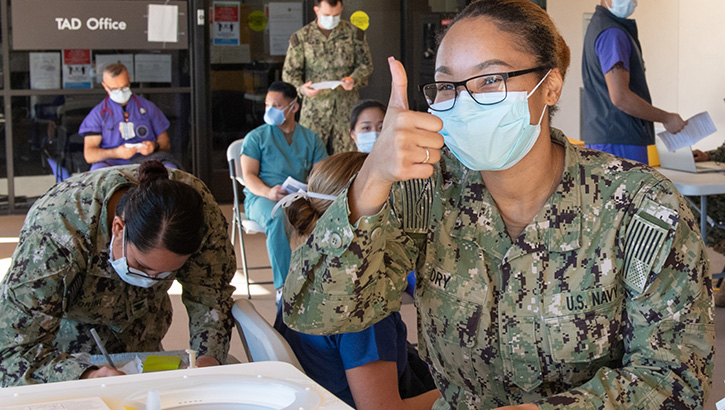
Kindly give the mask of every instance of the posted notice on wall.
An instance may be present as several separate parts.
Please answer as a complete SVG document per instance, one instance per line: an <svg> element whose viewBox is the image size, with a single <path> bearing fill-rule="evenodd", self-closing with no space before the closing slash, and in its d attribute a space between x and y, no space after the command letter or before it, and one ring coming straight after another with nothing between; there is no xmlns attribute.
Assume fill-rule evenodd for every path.
<svg viewBox="0 0 725 410"><path fill-rule="evenodd" d="M172 80L172 60L171 55L165 54L137 54L134 56L135 70L135 82L149 82L170 83Z"/></svg>
<svg viewBox="0 0 725 410"><path fill-rule="evenodd" d="M63 88L92 88L92 80L91 71L92 67L91 58L91 50L87 49L71 49L67 50L63 50Z"/></svg>
<svg viewBox="0 0 725 410"><path fill-rule="evenodd" d="M240 46L240 1L215 1L213 7L213 27L212 31L213 45L218 46Z"/></svg>
<svg viewBox="0 0 725 410"><path fill-rule="evenodd" d="M133 54L96 54L95 58L96 70L96 81L100 84L102 81L103 72L107 64L120 63L127 67L131 82L135 82L134 69L134 61Z"/></svg>
<svg viewBox="0 0 725 410"><path fill-rule="evenodd" d="M269 23L270 55L285 55L288 48L290 36L303 26L302 2L275 2L268 5L269 17Z"/></svg>
<svg viewBox="0 0 725 410"><path fill-rule="evenodd" d="M147 42L169 42L174 43L178 42L178 33L179 9L177 5L158 5L150 4L148 7Z"/></svg>
<svg viewBox="0 0 725 410"><path fill-rule="evenodd" d="M61 84L61 58L60 53L54 52L31 52L29 57L30 67L30 77L31 89L59 89Z"/></svg>

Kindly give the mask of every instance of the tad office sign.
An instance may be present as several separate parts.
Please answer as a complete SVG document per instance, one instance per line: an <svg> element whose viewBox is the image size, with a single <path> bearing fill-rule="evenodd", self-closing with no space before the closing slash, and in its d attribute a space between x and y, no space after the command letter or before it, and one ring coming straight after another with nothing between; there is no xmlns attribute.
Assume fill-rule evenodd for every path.
<svg viewBox="0 0 725 410"><path fill-rule="evenodd" d="M13 49L18 50L91 49L98 50L109 49L113 50L134 49L188 49L188 18L186 1L139 1L85 0L12 0ZM176 19L176 41L149 41L149 30L154 31L158 25L168 24L168 17ZM149 13L149 5L172 5L178 12L174 15L155 20L155 13Z"/></svg>

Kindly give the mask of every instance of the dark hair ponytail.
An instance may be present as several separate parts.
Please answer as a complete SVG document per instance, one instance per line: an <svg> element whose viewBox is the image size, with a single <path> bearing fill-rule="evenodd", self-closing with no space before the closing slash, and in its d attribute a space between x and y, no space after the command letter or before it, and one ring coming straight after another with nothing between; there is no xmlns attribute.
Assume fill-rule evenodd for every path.
<svg viewBox="0 0 725 410"><path fill-rule="evenodd" d="M319 216L308 200L299 200L292 203L285 209L288 220L294 229L296 234L302 237L308 236L312 231L315 226Z"/></svg>
<svg viewBox="0 0 725 410"><path fill-rule="evenodd" d="M140 251L146 252L159 247L180 255L190 255L199 248L205 232L203 202L200 194L192 187L180 181L169 180L168 171L160 161L143 161L138 170L138 186L130 189L121 199L116 208L116 215L121 216L125 219L128 241L134 244Z"/></svg>

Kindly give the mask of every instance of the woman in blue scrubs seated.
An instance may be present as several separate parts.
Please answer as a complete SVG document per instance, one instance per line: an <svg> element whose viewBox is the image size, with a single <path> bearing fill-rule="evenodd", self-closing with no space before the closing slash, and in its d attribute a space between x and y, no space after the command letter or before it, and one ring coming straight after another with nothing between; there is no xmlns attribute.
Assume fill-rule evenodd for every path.
<svg viewBox="0 0 725 410"><path fill-rule="evenodd" d="M265 101L266 108L264 118L265 124L249 132L246 136L242 147L241 164L245 198L244 209L247 217L265 227L267 249L273 273L273 278L278 300L289 268L291 252L285 229L284 217L271 218L271 212L277 201L288 194L281 186L289 176L301 182L305 182L314 164L327 157L327 152L321 139L313 131L295 123L295 114L299 109L296 88L287 82L275 81L269 86Z"/></svg>
<svg viewBox="0 0 725 410"><path fill-rule="evenodd" d="M287 340L308 376L351 406L360 409L430 409L439 395L426 363L421 360L416 351L407 341L407 330L399 312L393 313L367 329L360 332L323 336L303 334L288 328L283 322L280 306L274 326ZM307 197L297 195L282 202L294 201L284 205L290 223L294 228L292 243L298 245L305 241L314 228L317 220L333 202L329 199L321 199L315 194L337 195L344 189L353 175L359 171L368 154L357 152L349 152L334 155L319 163L310 176Z"/></svg>

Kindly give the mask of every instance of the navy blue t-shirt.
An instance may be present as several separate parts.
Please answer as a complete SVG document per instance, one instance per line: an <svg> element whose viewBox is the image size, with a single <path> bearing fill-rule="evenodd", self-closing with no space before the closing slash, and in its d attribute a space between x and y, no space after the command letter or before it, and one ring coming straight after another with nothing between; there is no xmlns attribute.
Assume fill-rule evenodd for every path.
<svg viewBox="0 0 725 410"><path fill-rule="evenodd" d="M280 304L274 326L287 340L307 375L349 405L355 407L354 401L344 371L378 360L397 362L398 379L407 367L407 329L399 313L395 312L369 328L360 332L339 334L330 336L309 335L297 332L287 327L283 322Z"/></svg>

